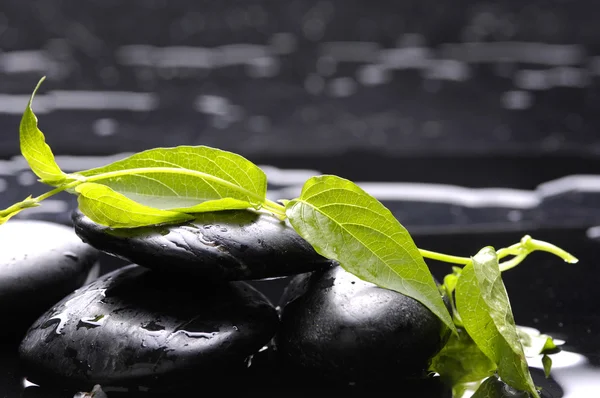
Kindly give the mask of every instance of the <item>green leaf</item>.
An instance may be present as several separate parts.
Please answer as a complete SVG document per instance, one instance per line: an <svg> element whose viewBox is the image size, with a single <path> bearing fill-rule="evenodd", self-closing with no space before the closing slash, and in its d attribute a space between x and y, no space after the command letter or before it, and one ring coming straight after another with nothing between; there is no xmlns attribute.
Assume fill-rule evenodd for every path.
<svg viewBox="0 0 600 398"><path fill-rule="evenodd" d="M541 354L552 354L560 352L560 349L551 336L545 334L541 334L538 330L530 327L517 326L517 332L520 340L523 346L524 352L526 357L535 357Z"/></svg>
<svg viewBox="0 0 600 398"><path fill-rule="evenodd" d="M530 396L525 392L520 392L516 391L502 381L495 377L490 377L483 382L472 397L473 398L527 398Z"/></svg>
<svg viewBox="0 0 600 398"><path fill-rule="evenodd" d="M35 95L41 84L45 78L42 78L34 89L20 123L20 145L21 153L27 161L31 169L40 179L43 182L50 185L57 186L68 180L68 176L59 167L56 162L50 147L46 144L44 134L38 129L38 121L32 109L32 103Z"/></svg>
<svg viewBox="0 0 600 398"><path fill-rule="evenodd" d="M114 191L105 185L93 183L83 183L75 188L76 191L79 195L78 200L80 210L94 222L114 228L129 228L145 226L178 223L188 221L195 218L187 214L171 211L162 210L153 208L137 203L126 197Z"/></svg>
<svg viewBox="0 0 600 398"><path fill-rule="evenodd" d="M545 353L542 357L542 361L544 372L546 378L549 378L550 376L552 365L552 359L547 355Z"/></svg>
<svg viewBox="0 0 600 398"><path fill-rule="evenodd" d="M505 383L516 389L529 392L535 397L539 397L532 380L515 324L513 314L505 287L502 281L496 253L493 248L488 247L481 250L477 255L472 258L472 262L464 267L457 284L455 293L457 308L465 328L480 350L498 366L497 372Z"/></svg>
<svg viewBox="0 0 600 398"><path fill-rule="evenodd" d="M241 156L230 152L203 146L180 146L172 148L158 148L144 151L108 165L78 173L89 181L103 184L141 204L164 210L176 210L188 213L253 207L258 208L263 204L266 198L267 182L266 175L260 168ZM230 199L209 205L205 203L226 198Z"/></svg>
<svg viewBox="0 0 600 398"><path fill-rule="evenodd" d="M465 330L458 328L458 335L451 335L448 341L444 347L432 360L430 367L431 371L439 373L445 383L453 387L461 384L479 381L493 375L496 369L496 365L481 351Z"/></svg>
<svg viewBox="0 0 600 398"><path fill-rule="evenodd" d="M443 301L439 290L429 270L407 230L400 224L389 210L378 201L352 182L336 176L320 176L309 179L304 185L300 197L287 203L286 214L295 230L314 247L318 253L330 259L338 261L343 268L362 279L382 287L397 291L421 302L443 321L450 329L456 332L452 319Z"/></svg>
<svg viewBox="0 0 600 398"><path fill-rule="evenodd" d="M453 274L449 274L444 277L443 284L444 288L446 289L447 293L453 293L458 280L458 275Z"/></svg>

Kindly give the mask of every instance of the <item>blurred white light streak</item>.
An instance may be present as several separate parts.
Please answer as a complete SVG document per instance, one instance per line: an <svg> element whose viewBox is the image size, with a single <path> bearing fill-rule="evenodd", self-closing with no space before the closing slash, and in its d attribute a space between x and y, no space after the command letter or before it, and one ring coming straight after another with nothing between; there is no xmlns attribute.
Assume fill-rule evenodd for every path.
<svg viewBox="0 0 600 398"><path fill-rule="evenodd" d="M24 50L22 51L12 51L0 53L0 71L8 74L15 73L29 73L33 72L38 73L45 73L51 66L52 62L44 50Z"/></svg>
<svg viewBox="0 0 600 398"><path fill-rule="evenodd" d="M484 43L472 42L461 44L447 44L442 47L441 53L442 57L465 61L471 63L479 63L509 61L556 66L577 64L583 62L585 55L585 49L580 45L564 45L529 42L488 42Z"/></svg>
<svg viewBox="0 0 600 398"><path fill-rule="evenodd" d="M159 100L157 95L153 93L145 93L114 91L51 91L46 94L37 95L33 106L36 114L41 114L50 112L54 110L123 110L139 112L144 112L151 111L157 108ZM11 114L22 114L31 95L14 94L0 94L0 113Z"/></svg>

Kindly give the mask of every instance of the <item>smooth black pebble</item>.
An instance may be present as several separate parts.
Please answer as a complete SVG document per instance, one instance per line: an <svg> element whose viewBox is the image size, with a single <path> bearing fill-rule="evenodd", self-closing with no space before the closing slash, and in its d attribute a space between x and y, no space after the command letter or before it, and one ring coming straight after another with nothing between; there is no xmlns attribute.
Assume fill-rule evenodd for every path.
<svg viewBox="0 0 600 398"><path fill-rule="evenodd" d="M84 283L99 254L97 250L83 242L69 227L49 222L29 220L12 220L0 226L0 317L2 325L0 336L9 336L20 339L29 326L43 313L58 301Z"/></svg>
<svg viewBox="0 0 600 398"><path fill-rule="evenodd" d="M190 382L215 383L234 377L234 373L247 368L245 360L268 342L277 330L278 316L272 304L259 292L244 282L230 282L202 284L180 278L166 276L137 265L129 265L106 275L68 296L35 322L22 342L19 351L28 379L36 384L61 383L82 388L90 388L95 384L106 386L138 386L156 390L180 386Z"/></svg>
<svg viewBox="0 0 600 398"><path fill-rule="evenodd" d="M429 361L441 348L449 336L448 330L437 317L419 302L400 293L378 287L362 280L345 271L339 266L334 266L327 270L297 276L293 278L283 294L281 305L281 324L276 340L277 352L286 365L292 369L328 379L345 382L368 384L395 383L399 380L417 379L425 377Z"/></svg>
<svg viewBox="0 0 600 398"><path fill-rule="evenodd" d="M206 279L224 281L262 279L281 277L308 272L328 266L330 261L316 253L310 244L300 237L291 227L271 216L248 211L225 211L198 214L195 221L181 225L136 228L132 229L111 229L95 223L76 209L72 217L76 232L85 242L105 252L139 265L161 271L191 275Z"/></svg>

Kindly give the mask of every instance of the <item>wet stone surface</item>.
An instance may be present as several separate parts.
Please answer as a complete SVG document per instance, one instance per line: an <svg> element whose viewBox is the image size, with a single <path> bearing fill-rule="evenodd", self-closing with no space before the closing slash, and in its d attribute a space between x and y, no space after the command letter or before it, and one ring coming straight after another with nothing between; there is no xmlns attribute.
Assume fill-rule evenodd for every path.
<svg viewBox="0 0 600 398"><path fill-rule="evenodd" d="M180 225L117 230L107 228L93 222L77 210L72 217L76 232L84 241L101 250L139 265L166 272L195 275L203 280L247 280L280 277L312 271L329 265L330 261L321 256L289 226L270 216L246 211L228 211L199 214L194 222Z"/></svg>
<svg viewBox="0 0 600 398"><path fill-rule="evenodd" d="M98 251L80 240L71 228L57 224L39 221L12 220L0 227L0 318L10 321L11 328L0 328L0 335L5 336L22 337L22 333L45 311L65 296L83 284L98 256Z"/></svg>
<svg viewBox="0 0 600 398"><path fill-rule="evenodd" d="M396 292L379 288L348 273L337 265L325 271L319 271L294 277L284 293L281 304L281 325L276 340L277 349L282 360L290 367L306 373L343 381L364 384L395 382L400 379L416 379L424 377L428 362L442 347L442 324L429 310L415 300Z"/></svg>
<svg viewBox="0 0 600 398"><path fill-rule="evenodd" d="M28 379L36 384L70 386L90 389L95 384L106 386L132 386L154 390L170 389L195 381L200 377L207 382L223 380L247 368L247 357L258 351L275 333L278 323L277 312L264 296L244 282L228 282L203 285L169 277L136 265L130 265L106 275L68 296L36 321L28 332L19 349L19 354Z"/></svg>

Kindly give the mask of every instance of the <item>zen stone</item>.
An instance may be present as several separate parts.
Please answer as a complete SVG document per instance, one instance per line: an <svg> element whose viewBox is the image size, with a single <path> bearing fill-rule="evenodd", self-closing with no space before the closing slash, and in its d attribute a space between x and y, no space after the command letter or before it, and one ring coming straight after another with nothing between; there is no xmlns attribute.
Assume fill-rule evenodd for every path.
<svg viewBox="0 0 600 398"><path fill-rule="evenodd" d="M438 318L419 302L400 293L378 287L355 277L338 266L334 266L327 270L294 277L282 296L281 325L276 340L277 349L283 361L293 368L339 381L365 383L395 382L399 379L416 379L424 377L430 360L443 347L449 335L448 330Z"/></svg>
<svg viewBox="0 0 600 398"><path fill-rule="evenodd" d="M111 229L95 223L78 211L73 212L73 220L76 233L86 242L103 251L136 264L162 271L184 274L192 274L204 280L245 280L281 277L312 271L329 265L330 261L321 256L288 225L271 216L243 210L205 213L199 214L194 222L181 225L136 228L132 229Z"/></svg>
<svg viewBox="0 0 600 398"><path fill-rule="evenodd" d="M0 226L0 316L9 327L0 328L0 334L4 336L9 335L22 337L22 333L44 312L58 301L84 283L99 254L97 250L86 244L69 227L49 222L28 220L12 220Z"/></svg>
<svg viewBox="0 0 600 398"><path fill-rule="evenodd" d="M97 384L104 386L137 386L156 390L199 381L205 384L213 380L221 380L239 370L247 367L245 360L270 341L278 325L278 315L272 304L259 292L244 282L230 282L201 284L173 276L169 277L137 265L129 265L106 275L66 297L33 324L20 346L19 352L28 380L38 384L59 383L85 389Z"/></svg>

